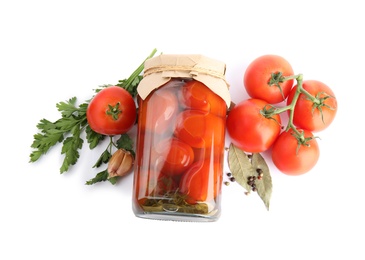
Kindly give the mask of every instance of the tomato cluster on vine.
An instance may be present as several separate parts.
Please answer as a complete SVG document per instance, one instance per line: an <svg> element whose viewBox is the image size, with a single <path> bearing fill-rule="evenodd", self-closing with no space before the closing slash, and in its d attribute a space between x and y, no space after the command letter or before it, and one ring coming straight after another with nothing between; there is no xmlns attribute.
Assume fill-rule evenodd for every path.
<svg viewBox="0 0 365 260"><path fill-rule="evenodd" d="M331 88L319 80L303 80L303 74L294 75L294 71L290 63L282 57L277 55L263 55L252 61L247 68L243 77L244 87L250 97L238 103L228 112L226 125L228 134L233 144L247 153L254 153L269 152L274 164L282 173L290 175L299 175L309 172L317 163L320 153L317 138L314 134L327 128L333 121L337 112L337 100ZM283 116L288 116L288 122L286 126L282 126Z"/></svg>

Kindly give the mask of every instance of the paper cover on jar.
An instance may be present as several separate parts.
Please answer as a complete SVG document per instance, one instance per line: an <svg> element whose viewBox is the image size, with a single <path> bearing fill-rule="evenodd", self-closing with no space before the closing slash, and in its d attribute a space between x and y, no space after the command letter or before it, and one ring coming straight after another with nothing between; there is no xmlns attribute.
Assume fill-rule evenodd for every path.
<svg viewBox="0 0 365 260"><path fill-rule="evenodd" d="M201 82L204 84L223 99L228 107L231 105L231 99L229 91L229 85L225 78L226 65L223 62L206 57L202 55L186 55L162 54L145 61L144 76L137 89L139 95L143 100L148 96L150 92L166 83L172 78L191 78Z"/></svg>

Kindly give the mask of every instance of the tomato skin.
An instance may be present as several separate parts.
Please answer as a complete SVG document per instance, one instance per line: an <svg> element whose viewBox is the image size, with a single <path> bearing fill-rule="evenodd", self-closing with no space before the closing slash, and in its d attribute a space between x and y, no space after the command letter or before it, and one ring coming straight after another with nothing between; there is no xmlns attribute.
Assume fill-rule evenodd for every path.
<svg viewBox="0 0 365 260"><path fill-rule="evenodd" d="M279 115L274 115L272 119L266 118L259 112L266 106L271 106L267 102L259 99L248 99L243 101L242 101L230 110L226 120L227 131L233 144L246 152L256 153L265 151L270 148L280 133L281 129L281 119Z"/></svg>
<svg viewBox="0 0 365 260"><path fill-rule="evenodd" d="M221 117L226 117L226 105L223 99L209 89L206 85L201 82L193 80L186 82L182 89L181 101L185 108L190 109L194 109L203 111L211 113Z"/></svg>
<svg viewBox="0 0 365 260"><path fill-rule="evenodd" d="M316 164L319 158L320 153L318 144L315 138L311 139L308 143L308 145L301 145L297 154L298 145L298 141L294 135L293 137L293 130L289 129L291 130L282 132L276 141L273 145L272 150L272 160L275 166L283 173L289 175L300 175L306 173L312 169ZM312 131L304 130L304 138L313 137ZM297 129L301 132L303 130Z"/></svg>
<svg viewBox="0 0 365 260"><path fill-rule="evenodd" d="M189 170L182 175L179 185L179 190L182 194L186 195L186 201L191 204L203 201L208 201L213 199L219 194L221 189L222 175L222 165L218 163L213 163L207 160L195 162L189 169Z"/></svg>
<svg viewBox="0 0 365 260"><path fill-rule="evenodd" d="M135 102L133 98L129 93L129 92L122 88L117 86L110 86L104 89L103 89L96 94L90 102L87 109L86 114L87 120L89 125L92 130L100 134L107 135L114 135L123 134L127 132L132 128L136 121L136 107ZM112 115L108 115L107 112L110 109L109 106L115 106L119 103L118 109L121 111L118 115L116 121Z"/></svg>
<svg viewBox="0 0 365 260"><path fill-rule="evenodd" d="M156 153L156 157L155 162L159 165L158 168L161 168L161 172L168 176L175 176L179 175L188 169L189 166L193 163L194 159L194 151L190 146L183 142L175 138L170 139L166 139L158 143L154 149Z"/></svg>
<svg viewBox="0 0 365 260"><path fill-rule="evenodd" d="M212 145L216 145L224 143L225 125L224 119L215 115L201 111L197 110L185 110L178 115L176 121L176 125L174 133L176 137L189 145L194 148L198 148L211 147Z"/></svg>
<svg viewBox="0 0 365 260"><path fill-rule="evenodd" d="M294 80L288 80L284 82L280 83L282 94L278 87L274 85L271 86L268 84L272 73L282 72L282 76L290 76L294 74L294 72L289 62L282 57L277 55L272 55L268 54L259 57L252 61L246 69L244 76L244 85L246 90L250 97L264 100L270 104L274 104L279 103L285 100L289 93L293 85Z"/></svg>
<svg viewBox="0 0 365 260"><path fill-rule="evenodd" d="M156 92L145 99L140 101L139 114L140 116L138 124L140 124L142 129L146 130L151 131L158 134L167 134L172 131L173 120L178 112L178 100L174 91L170 89L166 88L156 89Z"/></svg>
<svg viewBox="0 0 365 260"><path fill-rule="evenodd" d="M302 82L302 87L313 96L315 97L319 94L321 95L319 97L331 96L324 101L325 106L326 105L330 107L322 106L321 105L322 115L318 108L313 109L313 104L305 95L301 93L298 98L294 111L293 123L299 128L306 129L313 132L318 132L323 130L327 128L333 121L336 115L337 111L337 100L333 91L328 86L321 82L316 80L306 80ZM297 88L296 84L291 91L289 95L287 100L287 104L291 103ZM323 95L319 93L324 92ZM323 114L323 122L322 120L322 116ZM332 109L328 108L331 107Z"/></svg>

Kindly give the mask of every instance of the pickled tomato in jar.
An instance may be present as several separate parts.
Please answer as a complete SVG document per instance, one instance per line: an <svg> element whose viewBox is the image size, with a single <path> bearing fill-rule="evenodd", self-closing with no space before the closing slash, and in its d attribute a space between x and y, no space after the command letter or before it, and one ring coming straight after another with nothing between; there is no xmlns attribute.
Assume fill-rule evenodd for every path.
<svg viewBox="0 0 365 260"><path fill-rule="evenodd" d="M166 82L165 77L165 70L160 71L161 67L157 63L155 70L145 79L160 80L165 83L154 87L141 97L138 102L139 109L133 194L133 209L136 216L144 218L185 221L216 221L220 214L220 207L225 137L225 125L228 102L209 87L202 82L190 77L171 76ZM186 69L182 66L177 66L171 75L181 75ZM218 82L217 85L228 87L221 77L208 82ZM222 63L212 63L219 66L224 74ZM166 62L162 58L156 62ZM171 62L171 67L175 65L175 60ZM170 66L165 69L170 73ZM226 93L229 89L223 89Z"/></svg>

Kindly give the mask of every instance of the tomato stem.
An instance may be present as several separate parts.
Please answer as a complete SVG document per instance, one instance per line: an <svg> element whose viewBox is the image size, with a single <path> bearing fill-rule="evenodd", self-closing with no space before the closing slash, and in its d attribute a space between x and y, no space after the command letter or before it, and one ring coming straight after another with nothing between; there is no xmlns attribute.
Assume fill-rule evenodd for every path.
<svg viewBox="0 0 365 260"><path fill-rule="evenodd" d="M278 109L276 113L280 113L286 110L291 110L291 114L295 113L294 112L294 108L298 98L299 94L301 94L305 95L307 99L313 103L312 108L312 114L314 110L314 109L318 109L321 114L322 120L325 124L324 120L322 110L323 105L329 109L335 109L331 107L324 103L325 100L332 97L324 92L320 92L315 96L314 96L305 89L303 87L303 78L301 74L297 75L295 75L286 77L285 80L292 79L296 79L297 81L297 89L294 97L291 104L289 106ZM292 123L292 114L291 117L289 121L290 126L287 127L288 130L290 127L294 130L296 129L295 128Z"/></svg>
<svg viewBox="0 0 365 260"><path fill-rule="evenodd" d="M289 120L286 130L287 132L290 128L294 129L292 130L298 134L299 134L298 130L296 128L293 123L294 113L294 109L300 94L303 88L302 86L303 78L302 74L299 74L296 79L297 83L297 88L290 105Z"/></svg>
<svg viewBox="0 0 365 260"><path fill-rule="evenodd" d="M283 79L283 81L293 80L292 79L296 80L300 77L302 77L302 74L297 74L295 75L285 76Z"/></svg>
<svg viewBox="0 0 365 260"><path fill-rule="evenodd" d="M319 104L321 103L320 100L312 95L302 87L301 89L301 93L302 93L310 100L315 104Z"/></svg>
<svg viewBox="0 0 365 260"><path fill-rule="evenodd" d="M303 131L301 132L297 129L293 123L294 113L296 104L300 95L302 93L312 100L312 102L317 102L317 99L314 97L308 92L303 88L303 74L299 74L293 77L297 80L297 87L295 93L293 97L290 105L288 105L290 111L289 114L289 120L286 129L287 132L290 129L292 129L298 141L298 144L297 153L300 146L300 145L304 145L309 141L304 137L304 133Z"/></svg>
<svg viewBox="0 0 365 260"><path fill-rule="evenodd" d="M284 100L284 94L280 85L280 83L282 83L287 80L286 79L282 74L282 72L276 72L278 73L273 73L272 72L271 77L268 83L270 87L273 86L274 86L278 87L281 94Z"/></svg>
<svg viewBox="0 0 365 260"><path fill-rule="evenodd" d="M284 81L294 79L298 82L297 86L300 83L297 81L301 81L300 92L305 95L308 99L312 101L313 103L318 104L320 103L320 100L312 95L302 87L303 75L301 74L296 74L298 75L293 75L284 77L283 80ZM299 88L299 86L297 87Z"/></svg>
<svg viewBox="0 0 365 260"><path fill-rule="evenodd" d="M294 132L300 142L303 142L304 137L302 133L299 132L296 128L293 123L294 113L294 109L295 107L300 94L302 93L304 94L314 102L317 102L315 97L314 97L304 89L303 88L302 83L303 85L303 75L301 74L296 74L298 75L293 75L284 77L284 81L294 79L297 81L297 88L293 97L291 103L286 106L280 108L276 108L272 113L271 115L279 114L285 112L285 111L289 111L289 120L286 128L285 131L287 131L292 128Z"/></svg>
<svg viewBox="0 0 365 260"><path fill-rule="evenodd" d="M107 109L106 114L112 117L114 121L115 120L118 120L120 112L121 114L122 112L119 108L120 104L119 102L114 106L113 106L109 104L108 105L108 111Z"/></svg>

